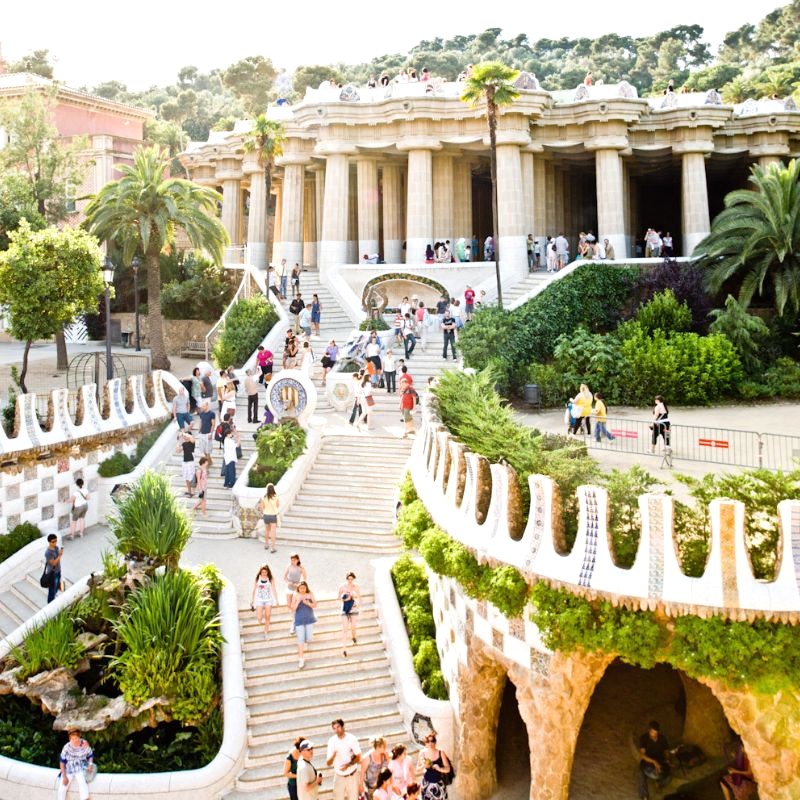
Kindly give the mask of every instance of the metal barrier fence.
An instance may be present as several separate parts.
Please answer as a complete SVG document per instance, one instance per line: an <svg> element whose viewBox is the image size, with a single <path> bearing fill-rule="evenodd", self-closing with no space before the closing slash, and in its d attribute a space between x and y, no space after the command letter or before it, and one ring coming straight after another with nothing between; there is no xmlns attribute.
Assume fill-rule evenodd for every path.
<svg viewBox="0 0 800 800"><path fill-rule="evenodd" d="M688 425L673 422L666 425L640 420L623 418L607 418L606 427L613 440L604 437L598 441L596 419L591 420L591 435L582 434L587 447L637 455L660 455L664 464L669 467L674 459L749 468L764 468L772 470L791 470L800 464L800 436L781 435L751 431Z"/></svg>

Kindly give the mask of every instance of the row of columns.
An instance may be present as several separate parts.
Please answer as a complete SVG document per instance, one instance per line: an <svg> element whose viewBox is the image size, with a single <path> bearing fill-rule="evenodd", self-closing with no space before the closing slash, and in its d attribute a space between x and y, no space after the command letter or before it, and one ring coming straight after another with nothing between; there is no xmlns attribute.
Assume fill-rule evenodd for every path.
<svg viewBox="0 0 800 800"><path fill-rule="evenodd" d="M288 263L319 263L322 269L334 264L359 262L361 254L379 252L381 221L383 229L383 256L388 264L403 261L402 245L405 240L409 261L421 261L427 245L439 240L473 236L471 160L427 147L408 149L406 165L393 161L380 164L376 157L356 157L344 152L327 153L324 166L307 171L310 161L284 159L282 179L272 188L277 197L273 258L285 258ZM522 149L516 144L497 145L499 244L505 272L523 274L527 268L526 239L529 232L539 239L581 225L582 183L549 158ZM630 255L630 239L626 231L635 230L633 186L618 147L601 147L595 150L597 233L612 242L618 259ZM682 153L682 212L684 251L689 254L710 229L704 150L699 148ZM244 168L250 179L250 210L246 232L252 263L264 266L266 261L267 192L263 171L251 163ZM234 245L239 243L242 214L240 176L231 168L218 172L223 193L222 221ZM351 175L351 160L355 161L354 181Z"/></svg>

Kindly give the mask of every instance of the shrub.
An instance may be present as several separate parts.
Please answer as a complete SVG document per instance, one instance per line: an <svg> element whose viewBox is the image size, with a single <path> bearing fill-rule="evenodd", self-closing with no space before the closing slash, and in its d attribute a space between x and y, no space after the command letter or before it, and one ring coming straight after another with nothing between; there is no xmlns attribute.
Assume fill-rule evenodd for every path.
<svg viewBox="0 0 800 800"><path fill-rule="evenodd" d="M29 522L23 522L12 529L6 534L0 537L0 562L4 561L12 555L30 543L39 540L42 534L39 528L35 525Z"/></svg>
<svg viewBox="0 0 800 800"><path fill-rule="evenodd" d="M123 555L132 554L139 560L149 560L154 567L164 564L170 569L176 569L182 552L191 535L191 525L186 514L179 506L166 475L147 470L142 476L119 501L115 514L110 520L111 533L116 540L116 550Z"/></svg>
<svg viewBox="0 0 800 800"><path fill-rule="evenodd" d="M161 300L162 315L168 319L199 319L212 324L221 316L235 292L235 288L227 277L224 268L204 258L196 260L189 258L184 264L185 279L168 282L162 287Z"/></svg>
<svg viewBox="0 0 800 800"><path fill-rule="evenodd" d="M362 331L373 331L371 330L380 331L389 330L390 327L382 317L376 318L369 318L362 321L359 325L359 330Z"/></svg>
<svg viewBox="0 0 800 800"><path fill-rule="evenodd" d="M651 335L657 330L667 333L678 333L691 331L692 315L687 302L678 302L672 289L667 289L654 295L649 301L640 307L636 314L636 319L644 332Z"/></svg>
<svg viewBox="0 0 800 800"><path fill-rule="evenodd" d="M399 488L399 502L403 505L407 505L417 499L417 493L410 472L407 471Z"/></svg>
<svg viewBox="0 0 800 800"><path fill-rule="evenodd" d="M267 299L261 295L239 301L229 312L223 324L222 332L213 346L212 359L217 367L222 368L232 365L241 365L248 359L278 320L277 314Z"/></svg>
<svg viewBox="0 0 800 800"><path fill-rule="evenodd" d="M176 570L154 578L152 582L137 589L129 596L127 606L114 627L122 650L111 661L110 668L128 702L138 705L150 698L166 697L170 699L171 714L174 719L189 724L196 724L206 719L215 708L218 697L217 681L218 657L222 642L216 606L201 590L201 585L194 575L184 570Z"/></svg>
<svg viewBox="0 0 800 800"><path fill-rule="evenodd" d="M256 436L257 459L249 474L248 486L256 488L264 488L270 483L276 484L299 456L304 452L306 445L306 431L294 422L261 426Z"/></svg>
<svg viewBox="0 0 800 800"><path fill-rule="evenodd" d="M98 467L98 475L103 478L109 478L130 473L136 467L130 457L120 450L101 462Z"/></svg>
<svg viewBox="0 0 800 800"><path fill-rule="evenodd" d="M22 668L16 677L21 681L39 673L61 667L69 670L75 668L82 658L83 649L77 640L71 617L63 611L48 620L40 627L28 633L22 645L11 649L11 657Z"/></svg>
<svg viewBox="0 0 800 800"><path fill-rule="evenodd" d="M417 499L401 507L395 527L395 534L399 536L407 549L418 549L422 540L422 534L434 526L433 521L421 500Z"/></svg>
<svg viewBox="0 0 800 800"><path fill-rule="evenodd" d="M612 469L605 482L608 493L609 513L609 530L611 541L612 555L617 566L629 568L634 564L639 545L641 530L641 518L638 502L639 496L650 491L655 482L654 478L639 466L635 466L624 472Z"/></svg>
<svg viewBox="0 0 800 800"><path fill-rule="evenodd" d="M766 370L763 377L763 384L766 388L766 397L800 398L800 363L788 357L781 357L776 360L772 367Z"/></svg>
<svg viewBox="0 0 800 800"><path fill-rule="evenodd" d="M477 311L469 325L465 326L460 333L459 342L465 365L480 370L486 368L493 359L506 359L506 366L499 365L503 374L509 369L510 342L514 332L513 314L496 306L485 306Z"/></svg>
<svg viewBox="0 0 800 800"><path fill-rule="evenodd" d="M644 267L638 274L634 290L638 305L644 304L655 295L666 290L672 291L678 303L687 303L692 315L692 329L698 333L703 333L707 328L709 311L711 307L711 300L706 291L702 268L693 263L667 259L655 267Z"/></svg>
<svg viewBox="0 0 800 800"><path fill-rule="evenodd" d="M709 313L714 320L709 327L709 332L725 335L735 348L746 373L750 375L756 375L760 372L762 365L760 354L769 335L769 328L761 318L747 313L744 307L732 295L728 295L725 304L725 309L714 309Z"/></svg>
<svg viewBox="0 0 800 800"><path fill-rule="evenodd" d="M392 568L391 573L409 636L415 670L420 679L423 691L430 697L437 699L447 699L447 690L441 671L439 657L435 640L435 627L431 602L427 588L427 577L424 567L416 562L409 555L404 555L396 561Z"/></svg>

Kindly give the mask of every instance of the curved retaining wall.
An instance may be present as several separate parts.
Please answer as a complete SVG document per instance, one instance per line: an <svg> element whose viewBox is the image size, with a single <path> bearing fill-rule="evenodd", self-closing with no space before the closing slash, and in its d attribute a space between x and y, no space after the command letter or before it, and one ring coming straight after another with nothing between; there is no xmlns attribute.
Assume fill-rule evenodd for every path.
<svg viewBox="0 0 800 800"><path fill-rule="evenodd" d="M490 463L458 442L442 424L429 402L424 402L421 426L409 464L417 492L438 525L483 558L512 565L534 578L540 577L587 595L601 593L632 607L650 608L661 607L669 614L723 614L733 619L761 618L800 622L800 501L783 500L777 507L782 529L778 575L773 582L758 581L753 575L744 539L745 508L741 503L725 499L714 500L710 505L711 541L709 560L703 577L690 578L681 571L673 538L673 499L667 495L647 494L638 498L642 521L641 537L636 560L630 570L614 565L607 522L608 494L601 486L579 486L580 515L577 538L569 554L560 553L554 527L558 512L558 490L552 479L543 475L529 476L531 500L527 523L520 539L513 539L511 524L516 503L509 491L515 472L507 465Z"/></svg>
<svg viewBox="0 0 800 800"><path fill-rule="evenodd" d="M214 800L233 785L243 766L247 744L247 718L236 593L232 584L226 580L219 601L221 632L223 636L222 661L222 706L224 725L222 746L214 759L203 768L183 771L141 774L103 774L102 769L102 753L98 753L99 774L90 787L93 800L118 800L122 798L142 797L151 800ZM0 798L24 798L28 800L51 800L56 794L59 776L57 763L52 768L36 766L0 756ZM22 641L27 631L38 627L88 591L86 576L36 614L0 643L0 659L13 647Z"/></svg>

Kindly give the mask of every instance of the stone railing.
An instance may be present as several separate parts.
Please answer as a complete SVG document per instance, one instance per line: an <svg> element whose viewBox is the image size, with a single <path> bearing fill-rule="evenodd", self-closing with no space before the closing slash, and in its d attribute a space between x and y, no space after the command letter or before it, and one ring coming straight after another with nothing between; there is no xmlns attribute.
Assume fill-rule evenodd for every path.
<svg viewBox="0 0 800 800"><path fill-rule="evenodd" d="M441 423L429 401L422 408L422 423L409 463L416 490L434 520L448 534L476 552L480 558L513 565L533 580L541 578L588 596L605 595L634 608L662 608L667 614L722 614L732 619L762 618L800 622L800 501L783 500L777 508L782 530L776 579L768 582L754 578L745 541L745 508L742 503L724 499L714 500L710 506L711 533L709 558L702 578L691 578L682 571L673 534L673 498L651 493L638 498L642 524L637 556L631 569L618 567L613 558L608 527L608 494L604 488L589 485L578 487L580 513L577 537L571 551L563 552L556 534L560 504L558 486L545 475L529 475L531 501L524 530L516 530L515 520L520 519L519 494L513 469L506 464L494 464L460 444Z"/></svg>

